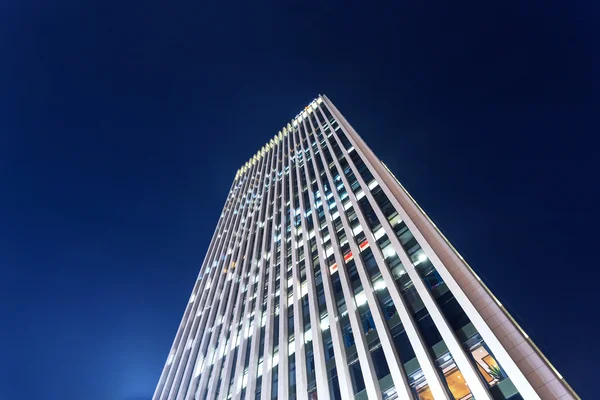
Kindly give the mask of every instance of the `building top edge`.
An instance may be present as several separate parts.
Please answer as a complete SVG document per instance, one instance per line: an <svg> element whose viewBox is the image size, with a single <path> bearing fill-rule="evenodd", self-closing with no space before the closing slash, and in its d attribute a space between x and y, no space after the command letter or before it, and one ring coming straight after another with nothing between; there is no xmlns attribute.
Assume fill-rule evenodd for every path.
<svg viewBox="0 0 600 400"><path fill-rule="evenodd" d="M312 112L317 109L318 105L322 103L324 96L320 95L314 99L288 123L282 127L282 129L260 149L241 167L237 170L235 179L239 178L245 172L254 164L267 154L281 139L301 123Z"/></svg>

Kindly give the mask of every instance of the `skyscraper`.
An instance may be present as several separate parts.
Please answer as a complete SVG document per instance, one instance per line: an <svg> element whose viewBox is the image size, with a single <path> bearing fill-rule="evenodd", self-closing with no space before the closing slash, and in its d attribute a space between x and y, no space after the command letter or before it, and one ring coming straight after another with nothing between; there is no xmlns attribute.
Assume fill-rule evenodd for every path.
<svg viewBox="0 0 600 400"><path fill-rule="evenodd" d="M373 153L328 98L320 95L238 170L158 384L153 399L453 399L575 399L579 398L383 163Z"/></svg>

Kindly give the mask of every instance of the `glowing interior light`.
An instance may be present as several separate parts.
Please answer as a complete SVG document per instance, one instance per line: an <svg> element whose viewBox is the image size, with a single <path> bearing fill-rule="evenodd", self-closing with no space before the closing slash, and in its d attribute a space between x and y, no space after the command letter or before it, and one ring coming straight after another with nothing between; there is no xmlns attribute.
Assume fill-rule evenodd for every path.
<svg viewBox="0 0 600 400"><path fill-rule="evenodd" d="M364 294L364 291L356 295L355 299L357 307L358 306L362 306L360 305L366 304L367 300L365 293Z"/></svg>
<svg viewBox="0 0 600 400"><path fill-rule="evenodd" d="M397 254L391 245L389 245L383 249L383 254L385 258L388 258L393 256Z"/></svg>
<svg viewBox="0 0 600 400"><path fill-rule="evenodd" d="M330 326L328 316L327 316L322 319L321 318L320 326L322 331L326 331Z"/></svg>
<svg viewBox="0 0 600 400"><path fill-rule="evenodd" d="M386 288L385 282L381 279L376 282L375 283L373 287L375 291L381 290L385 288Z"/></svg>
<svg viewBox="0 0 600 400"><path fill-rule="evenodd" d="M423 253L421 253L418 257L418 261L421 262L423 262L427 260L427 256Z"/></svg>

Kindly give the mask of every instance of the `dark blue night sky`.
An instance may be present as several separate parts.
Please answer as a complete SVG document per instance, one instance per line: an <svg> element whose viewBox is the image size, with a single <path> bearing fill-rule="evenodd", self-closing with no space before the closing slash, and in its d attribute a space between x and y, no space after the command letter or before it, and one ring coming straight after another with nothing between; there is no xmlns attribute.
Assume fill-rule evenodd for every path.
<svg viewBox="0 0 600 400"><path fill-rule="evenodd" d="M377 153L383 159L582 397L594 399L600 351L597 341L599 263L597 254L600 217L598 125L600 60L599 7L594 1L458 2L397 1L385 3L334 1L209 2L195 1L56 1L6 0L0 3L0 239L1 303L0 399L89 400L139 400L151 397L236 170L317 94L326 93Z"/></svg>

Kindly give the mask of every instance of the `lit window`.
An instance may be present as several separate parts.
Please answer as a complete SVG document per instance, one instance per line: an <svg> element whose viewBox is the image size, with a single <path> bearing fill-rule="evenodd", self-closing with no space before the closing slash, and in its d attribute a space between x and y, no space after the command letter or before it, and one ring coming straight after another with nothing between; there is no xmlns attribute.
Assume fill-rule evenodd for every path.
<svg viewBox="0 0 600 400"><path fill-rule="evenodd" d="M245 388L247 386L248 380L248 375L247 371L246 371L243 376L242 383L242 388Z"/></svg>
<svg viewBox="0 0 600 400"><path fill-rule="evenodd" d="M320 324L321 330L324 331L328 329L329 329L330 326L328 316L326 316L322 318Z"/></svg>
<svg viewBox="0 0 600 400"><path fill-rule="evenodd" d="M385 231L384 230L381 226L373 233L376 240L377 240L384 236L385 235Z"/></svg>
<svg viewBox="0 0 600 400"><path fill-rule="evenodd" d="M412 260L413 260L415 266L427 260L427 256L425 254L421 249L420 251L416 253L412 256Z"/></svg>
<svg viewBox="0 0 600 400"><path fill-rule="evenodd" d="M203 359L201 359L196 363L193 375L194 378L198 377L200 374L202 369Z"/></svg>
<svg viewBox="0 0 600 400"><path fill-rule="evenodd" d="M332 246L328 246L328 248L326 250L326 257L328 257L332 255L334 251Z"/></svg>
<svg viewBox="0 0 600 400"><path fill-rule="evenodd" d="M362 291L355 296L356 305L359 306L360 306L367 303L367 299L365 294L364 291Z"/></svg>
<svg viewBox="0 0 600 400"><path fill-rule="evenodd" d="M393 227L397 225L399 223L403 221L398 213L395 217L390 220L390 225Z"/></svg>

